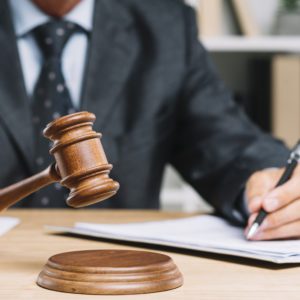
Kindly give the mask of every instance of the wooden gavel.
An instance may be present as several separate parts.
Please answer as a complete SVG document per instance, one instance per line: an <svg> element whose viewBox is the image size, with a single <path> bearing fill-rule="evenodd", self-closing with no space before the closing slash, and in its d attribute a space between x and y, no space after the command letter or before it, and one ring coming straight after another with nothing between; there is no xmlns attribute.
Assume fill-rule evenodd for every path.
<svg viewBox="0 0 300 300"><path fill-rule="evenodd" d="M112 165L108 163L107 159L100 141L101 135L92 130L92 126L96 118L94 114L87 112L79 112L59 118L48 124L44 131L44 136L50 139L54 144L49 153L54 156L56 163L51 165L41 172L31 177L0 190L0 211L4 210L27 196L52 183L57 182L70 189L70 194L66 201L69 206L78 208L93 204L113 196L119 188L119 184L111 179L109 175Z"/></svg>

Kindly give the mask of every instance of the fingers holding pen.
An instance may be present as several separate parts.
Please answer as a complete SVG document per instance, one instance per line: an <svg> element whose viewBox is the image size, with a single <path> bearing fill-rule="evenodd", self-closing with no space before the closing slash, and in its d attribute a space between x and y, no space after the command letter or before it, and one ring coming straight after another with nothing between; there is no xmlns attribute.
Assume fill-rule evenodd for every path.
<svg viewBox="0 0 300 300"><path fill-rule="evenodd" d="M287 237L292 233L287 231L288 229L292 228L294 233L293 232L293 236L300 235L300 228L299 224L300 218L300 199L297 199L290 204L274 212L268 214L262 223L257 232L251 239L254 240L259 240L267 238L270 239L272 238L270 237L281 238ZM247 227L245 231L246 235L257 215L257 213L250 215ZM295 224L299 227L294 227ZM278 233L278 235L275 234Z"/></svg>
<svg viewBox="0 0 300 300"><path fill-rule="evenodd" d="M259 210L263 209L268 213L255 236L251 237L252 240L256 240L278 238L283 238L290 235L282 228L290 228L289 224L297 223L300 219L300 186L299 181L300 175L299 166L294 170L292 178L282 185L274 189L276 183L282 175L284 170L280 169L265 170L255 173L249 181L247 186L249 194L255 195L258 190L262 196L256 196L249 200L248 201L248 205L251 215L248 221L248 225L244 232L247 235L258 214ZM295 234L297 233L297 229L293 227ZM300 227L298 230L300 236Z"/></svg>
<svg viewBox="0 0 300 300"><path fill-rule="evenodd" d="M253 193L255 189L255 184L253 182L260 187L261 197L259 202L257 197L248 200L248 204L249 210L252 214L249 219L248 225L245 232L248 239L255 240L264 240L275 239L300 237L300 180L299 153L295 151L300 149L298 144L297 148L292 152L283 173L280 176L280 181L277 177L275 186L266 193L263 194L263 190L261 189L262 183L258 185L258 177L256 172L250 179L246 188ZM274 175L277 173L272 173L267 169L262 171L263 175L269 177L274 182ZM267 183L265 178L264 185L267 191Z"/></svg>
<svg viewBox="0 0 300 300"><path fill-rule="evenodd" d="M276 188L265 196L262 202L262 205L263 209L269 213L274 212L294 202L295 200L300 198L300 189L299 176L293 176L291 179L281 186L280 186Z"/></svg>
<svg viewBox="0 0 300 300"><path fill-rule="evenodd" d="M248 208L251 213L257 212L261 209L263 200L266 196L275 186L277 181L280 177L283 171L282 169L271 168L266 170L255 172L249 179L246 186L246 195L248 203Z"/></svg>
<svg viewBox="0 0 300 300"><path fill-rule="evenodd" d="M263 230L259 230L252 238L251 236L251 240L255 241L264 240L285 239L296 238L300 238L300 220L293 222L274 228Z"/></svg>

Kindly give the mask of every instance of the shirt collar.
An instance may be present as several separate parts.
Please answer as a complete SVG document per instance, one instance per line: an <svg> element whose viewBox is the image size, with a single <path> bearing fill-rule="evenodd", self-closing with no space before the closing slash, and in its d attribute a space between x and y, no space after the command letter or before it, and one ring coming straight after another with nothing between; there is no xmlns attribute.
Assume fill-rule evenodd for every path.
<svg viewBox="0 0 300 300"><path fill-rule="evenodd" d="M16 34L19 37L24 35L29 32L34 28L47 22L52 18L46 14L42 11L34 4L29 0L10 0L10 5L12 13L13 21L14 26ZM70 12L63 17L64 20L70 21L80 26L87 31L91 31L93 26L93 22L94 0L81 0Z"/></svg>

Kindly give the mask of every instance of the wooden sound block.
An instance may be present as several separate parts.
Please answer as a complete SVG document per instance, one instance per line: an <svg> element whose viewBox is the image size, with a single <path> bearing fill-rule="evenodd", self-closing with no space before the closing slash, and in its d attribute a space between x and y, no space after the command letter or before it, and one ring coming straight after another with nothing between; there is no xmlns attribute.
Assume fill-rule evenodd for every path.
<svg viewBox="0 0 300 300"><path fill-rule="evenodd" d="M52 290L63 292L86 294L117 294L121 295L130 294L140 294L164 291L176 288L183 284L183 277L172 259L166 255L145 251L123 250L91 250L87 251L79 251L62 253L51 257L38 277L37 284L42 287Z"/></svg>

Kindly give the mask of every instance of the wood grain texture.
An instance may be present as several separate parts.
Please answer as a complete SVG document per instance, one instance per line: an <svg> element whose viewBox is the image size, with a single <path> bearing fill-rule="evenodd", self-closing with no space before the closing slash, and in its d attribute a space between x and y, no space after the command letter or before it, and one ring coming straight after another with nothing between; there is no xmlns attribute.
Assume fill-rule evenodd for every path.
<svg viewBox="0 0 300 300"><path fill-rule="evenodd" d="M60 180L60 176L56 173L55 165L51 165L44 170L37 174L19 182L2 189L0 189L0 212L6 209L34 192L52 183L56 182Z"/></svg>
<svg viewBox="0 0 300 300"><path fill-rule="evenodd" d="M206 255L189 251L171 251L167 248L160 248L159 251L151 249L152 251L170 255L184 276L184 285L177 289L153 294L114 296L99 296L59 293L38 287L35 283L38 275L48 258L57 253L72 251L108 249L139 250L150 251L146 246L140 247L101 240L77 238L71 236L55 235L44 233L44 224L70 226L77 222L116 223L150 221L192 216L188 214L135 210L125 211L111 210L10 210L1 215L20 217L22 223L16 228L0 238L0 299L11 300L87 300L97 299L148 300L160 300L170 299L175 300L202 300L237 299L242 300L265 299L280 300L285 299L294 300L299 299L300 291L299 281L300 277L300 266L275 266L269 264L234 258L226 259L217 255Z"/></svg>
<svg viewBox="0 0 300 300"><path fill-rule="evenodd" d="M164 291L176 288L183 284L183 278L177 267L169 256L148 251L124 250L113 250L91 250L67 252L52 256L44 267L38 278L37 283L42 287L52 290L63 292L85 294L114 295L139 294L150 293Z"/></svg>
<svg viewBox="0 0 300 300"><path fill-rule="evenodd" d="M70 189L70 194L66 201L69 206L78 208L90 205L106 199L116 194L119 188L119 184L110 178L109 174L112 167L108 162L100 140L102 134L94 132L92 127L96 118L94 114L87 112L79 112L59 118L48 124L44 132L45 137L49 138L53 143L50 153L54 156L56 163L38 174L0 190L0 211L4 210L32 193L52 183L59 181L60 184Z"/></svg>

